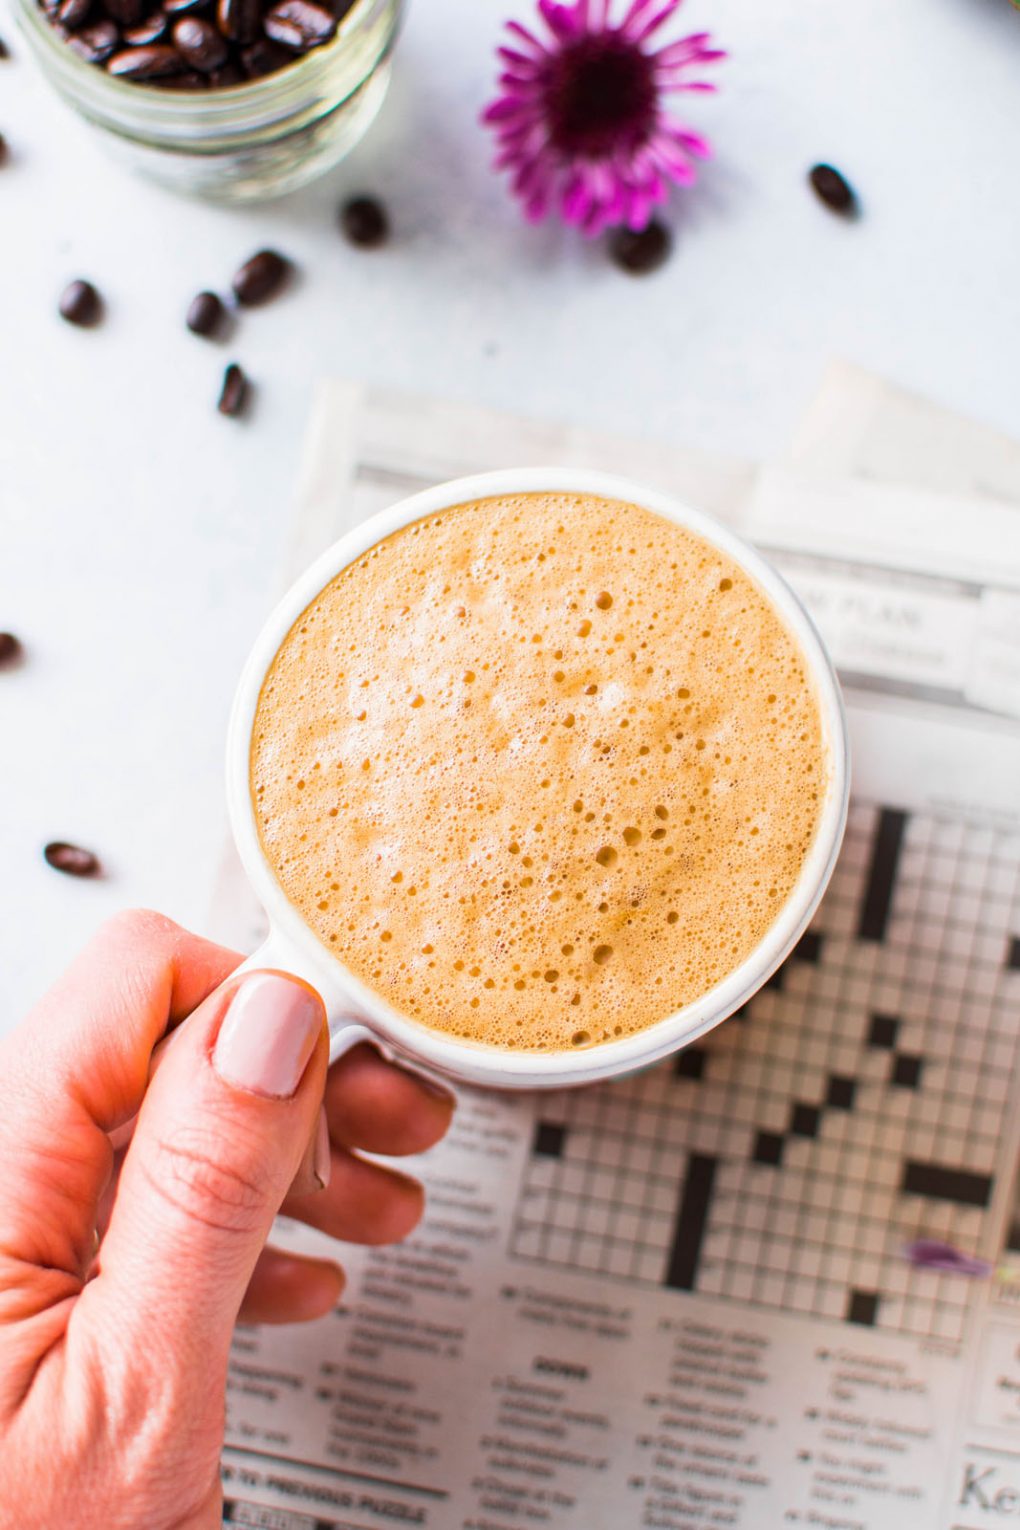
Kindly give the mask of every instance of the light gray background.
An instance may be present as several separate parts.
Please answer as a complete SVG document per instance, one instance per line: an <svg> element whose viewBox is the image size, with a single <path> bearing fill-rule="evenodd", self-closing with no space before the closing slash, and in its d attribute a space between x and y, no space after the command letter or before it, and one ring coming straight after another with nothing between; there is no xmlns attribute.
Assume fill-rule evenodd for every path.
<svg viewBox="0 0 1020 1530"><path fill-rule="evenodd" d="M1004 0L689 0L680 17L689 30L711 28L731 53L718 98L689 98L688 115L718 146L699 188L675 200L676 256L666 270L641 282L624 277L570 233L525 228L488 168L491 144L475 123L490 89L499 20L527 14L525 0L413 0L390 98L369 138L343 167L302 195L247 212L180 202L125 176L52 98L0 10L16 58L0 65L0 127L12 149L0 180L0 624L25 638L30 662L0 678L0 1022L16 1017L109 910L143 902L200 925L223 835L222 737L235 675L277 584L292 484L314 379L328 372L744 455L778 453L831 355L848 357L1001 428L1017 431L1020 13ZM285 300L245 317L226 348L187 335L182 315L195 289L225 285L238 262L261 244L275 244L299 262L302 278ZM337 202L361 188L386 197L397 229L393 246L370 256L348 249L334 229ZM805 168L828 157L859 186L866 214L856 227L834 220L804 189ZM73 275L91 276L110 304L102 330L77 333L54 315L60 288ZM96 847L110 874L95 885L60 877L42 864L40 846L54 836ZM246 425L219 418L213 408L223 362L236 356L258 383L257 407Z"/></svg>

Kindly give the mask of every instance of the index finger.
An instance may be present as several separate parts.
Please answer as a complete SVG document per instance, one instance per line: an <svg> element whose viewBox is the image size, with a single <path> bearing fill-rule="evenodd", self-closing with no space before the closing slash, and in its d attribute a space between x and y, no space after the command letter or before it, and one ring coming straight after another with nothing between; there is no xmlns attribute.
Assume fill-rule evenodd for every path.
<svg viewBox="0 0 1020 1530"><path fill-rule="evenodd" d="M113 1150L109 1133L136 1114L145 1093L152 1051L169 1026L186 1016L233 971L241 957L189 933L162 916L145 911L120 915L105 926L18 1029L0 1044L3 1107L0 1111L0 1158L9 1168L0 1177L0 1266L42 1267L80 1277L91 1256L98 1201L112 1170Z"/></svg>
<svg viewBox="0 0 1020 1530"><path fill-rule="evenodd" d="M107 1133L136 1112L147 1084L150 1053L167 1030L190 1014L239 964L242 956L190 933L163 915L148 910L129 910L108 920L0 1049L7 1076L16 1076L25 1092L55 1101L70 1094Z"/></svg>

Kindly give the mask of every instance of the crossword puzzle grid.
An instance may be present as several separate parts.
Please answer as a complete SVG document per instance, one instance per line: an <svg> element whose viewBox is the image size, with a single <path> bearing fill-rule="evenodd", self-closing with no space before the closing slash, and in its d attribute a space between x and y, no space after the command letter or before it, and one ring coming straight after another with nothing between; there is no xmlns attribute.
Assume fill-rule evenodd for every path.
<svg viewBox="0 0 1020 1530"><path fill-rule="evenodd" d="M633 1078L544 1100L516 1211L510 1251L522 1259L636 1279L758 1305L960 1342L973 1286L964 1276L914 1267L903 1258L904 1246L922 1237L991 1257L989 1216L1000 1139L1020 1054L1020 836L941 817L854 803L839 865L812 928L784 966L736 1017L666 1063Z"/></svg>

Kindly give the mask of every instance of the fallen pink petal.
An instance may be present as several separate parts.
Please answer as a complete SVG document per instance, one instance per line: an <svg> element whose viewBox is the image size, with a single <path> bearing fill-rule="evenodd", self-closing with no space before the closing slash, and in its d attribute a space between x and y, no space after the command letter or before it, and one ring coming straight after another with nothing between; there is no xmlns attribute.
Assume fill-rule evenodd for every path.
<svg viewBox="0 0 1020 1530"><path fill-rule="evenodd" d="M937 1240L921 1239L911 1243L904 1248L903 1256L916 1267L946 1273L952 1273L977 1278L987 1278L991 1273L993 1267L989 1262L963 1252L951 1245Z"/></svg>

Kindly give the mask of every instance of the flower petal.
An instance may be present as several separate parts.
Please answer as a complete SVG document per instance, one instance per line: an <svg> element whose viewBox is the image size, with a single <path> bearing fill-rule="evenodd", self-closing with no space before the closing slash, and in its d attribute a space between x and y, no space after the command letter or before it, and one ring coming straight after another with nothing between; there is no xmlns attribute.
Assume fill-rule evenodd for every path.
<svg viewBox="0 0 1020 1530"><path fill-rule="evenodd" d="M496 168L501 169L517 166L550 152L544 131L539 125L517 134L511 139L503 137L499 139L497 156L495 162Z"/></svg>
<svg viewBox="0 0 1020 1530"><path fill-rule="evenodd" d="M667 44L654 52L652 56L656 62L662 64L683 63L690 59L700 49L711 41L711 33L702 32L688 35Z"/></svg>
<svg viewBox="0 0 1020 1530"><path fill-rule="evenodd" d="M634 44L639 44L644 41L663 25L675 12L681 4L681 0L664 0L658 11L639 24L633 24L627 27L626 32L627 39Z"/></svg>
<svg viewBox="0 0 1020 1530"><path fill-rule="evenodd" d="M506 22L506 29L538 55L544 57L549 57L549 50L537 37L520 23L514 20Z"/></svg>
<svg viewBox="0 0 1020 1530"><path fill-rule="evenodd" d="M521 100L532 100L537 98L538 84L535 79L511 69L507 69L499 74L497 82L506 94L512 95Z"/></svg>
<svg viewBox="0 0 1020 1530"><path fill-rule="evenodd" d="M621 185L616 185L611 196L607 200L604 207L605 224L618 221L622 218L626 203L626 195L625 188Z"/></svg>
<svg viewBox="0 0 1020 1530"><path fill-rule="evenodd" d="M615 185L615 179L609 167L602 161L590 161L587 168L587 180L594 202L600 203L612 195Z"/></svg>
<svg viewBox="0 0 1020 1530"><path fill-rule="evenodd" d="M713 151L711 143L703 136L688 129L682 128L678 125L674 125L671 131L671 135L675 142L690 153L704 159L712 158Z"/></svg>
<svg viewBox="0 0 1020 1530"><path fill-rule="evenodd" d="M903 1256L918 1268L927 1269L976 1277L986 1277L992 1273L993 1266L987 1261L964 1252L941 1240L919 1239L908 1245L902 1250Z"/></svg>
<svg viewBox="0 0 1020 1530"><path fill-rule="evenodd" d="M636 28L640 26L647 13L660 0L633 0L618 26L619 33L626 38L631 39Z"/></svg>
<svg viewBox="0 0 1020 1530"><path fill-rule="evenodd" d="M726 59L728 55L721 50L711 50L705 49L693 53L686 59L665 64L660 63L655 55L652 59L652 67L658 86L663 89L671 89L678 83L683 83L691 70L699 67L704 64L713 64Z"/></svg>
<svg viewBox="0 0 1020 1530"><path fill-rule="evenodd" d="M582 29L576 9L565 4L558 0L538 0L538 10L550 30L559 42L569 42L581 35Z"/></svg>
<svg viewBox="0 0 1020 1530"><path fill-rule="evenodd" d="M497 54L512 68L523 74L526 74L529 78L538 76L542 70L542 61L505 46L500 46L497 50Z"/></svg>
<svg viewBox="0 0 1020 1530"><path fill-rule="evenodd" d="M598 206L598 183L592 173L592 165L578 165L577 170L573 171L573 181L569 186L570 211L569 218L571 223L577 223L578 228L584 229ZM566 195L563 203L566 205Z"/></svg>
<svg viewBox="0 0 1020 1530"><path fill-rule="evenodd" d="M524 197L540 187L550 188L554 177L554 165L549 155L539 154L522 162L512 181L512 188L517 195Z"/></svg>
<svg viewBox="0 0 1020 1530"><path fill-rule="evenodd" d="M635 189L645 194L654 202L661 202L666 197L666 185L660 172L661 168L649 145L644 145L639 154L635 156L631 164L628 177Z"/></svg>
<svg viewBox="0 0 1020 1530"><path fill-rule="evenodd" d="M512 153L520 157L538 154L549 147L544 126L540 123L526 123L512 131L500 131L497 141L497 151L501 154Z"/></svg>
<svg viewBox="0 0 1020 1530"><path fill-rule="evenodd" d="M587 186L591 199L591 204L581 223L582 230L587 237L594 237L609 225L621 221L625 207L625 185L613 171L612 167L604 161L591 161L585 168Z"/></svg>
<svg viewBox="0 0 1020 1530"><path fill-rule="evenodd" d="M585 178L581 173L575 172L567 181L562 194L561 209L565 222L582 223L590 211L593 199Z"/></svg>
<svg viewBox="0 0 1020 1530"><path fill-rule="evenodd" d="M534 105L528 98L515 94L501 96L489 104L482 113L482 121L490 124L510 121L534 113Z"/></svg>
<svg viewBox="0 0 1020 1530"><path fill-rule="evenodd" d="M526 219L533 223L541 221L545 218L549 211L551 203L550 189L546 186L534 191L525 204L524 210Z"/></svg>
<svg viewBox="0 0 1020 1530"><path fill-rule="evenodd" d="M663 171L676 183L682 185L692 185L696 179L696 172L687 154L681 145L665 132L658 132L649 143L649 150L659 168Z"/></svg>
<svg viewBox="0 0 1020 1530"><path fill-rule="evenodd" d="M652 207L664 201L667 195L667 182L663 177L653 155L645 145L628 167L620 167L619 176L626 193L626 206L625 221L632 227L644 227L650 217Z"/></svg>
<svg viewBox="0 0 1020 1530"><path fill-rule="evenodd" d="M619 221L620 215L610 202L596 202L581 226L583 234L590 239L596 237L612 224Z"/></svg>
<svg viewBox="0 0 1020 1530"><path fill-rule="evenodd" d="M546 132L544 118L534 103L530 103L528 109L515 118L502 121L496 125L494 130L501 141L506 142L523 137L535 130L541 130L544 137Z"/></svg>
<svg viewBox="0 0 1020 1530"><path fill-rule="evenodd" d="M635 231L640 231L646 227L651 217L653 202L651 197L645 192L637 188L632 188L627 196L624 220L627 227Z"/></svg>
<svg viewBox="0 0 1020 1530"><path fill-rule="evenodd" d="M537 221L546 215L550 207L556 182L556 166L551 155L540 150L537 154L521 156L511 184L513 193L522 204L525 216L530 221Z"/></svg>

